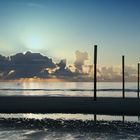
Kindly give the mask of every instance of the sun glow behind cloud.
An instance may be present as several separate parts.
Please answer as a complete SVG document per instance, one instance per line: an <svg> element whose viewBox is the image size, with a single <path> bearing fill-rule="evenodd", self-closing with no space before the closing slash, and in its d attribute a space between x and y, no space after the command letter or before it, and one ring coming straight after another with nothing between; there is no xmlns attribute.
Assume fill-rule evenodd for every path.
<svg viewBox="0 0 140 140"><path fill-rule="evenodd" d="M37 35L29 35L22 38L23 45L24 44L25 45L27 49L33 51L37 51L38 50L39 51L47 47L47 44L45 40L45 37L44 37L40 35L41 36Z"/></svg>
<svg viewBox="0 0 140 140"><path fill-rule="evenodd" d="M28 49L31 50L39 50L44 48L45 46L45 40L44 42L43 38L36 36L30 36L32 37L28 37L25 41L25 44Z"/></svg>

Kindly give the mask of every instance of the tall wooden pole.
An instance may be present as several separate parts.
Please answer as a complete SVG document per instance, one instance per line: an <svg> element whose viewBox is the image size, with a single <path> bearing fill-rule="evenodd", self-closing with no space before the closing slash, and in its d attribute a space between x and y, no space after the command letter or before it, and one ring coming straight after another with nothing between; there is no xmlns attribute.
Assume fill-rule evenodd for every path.
<svg viewBox="0 0 140 140"><path fill-rule="evenodd" d="M139 75L140 67L140 63L138 63L138 83L137 87L138 85L137 89L138 87L137 93L138 99L139 97Z"/></svg>
<svg viewBox="0 0 140 140"><path fill-rule="evenodd" d="M97 85L96 86L97 78L97 45L94 45L94 99L96 102L96 95L97 97L96 93Z"/></svg>
<svg viewBox="0 0 140 140"><path fill-rule="evenodd" d="M122 56L122 95L124 100L125 96L125 76L124 72L125 62L125 58L126 57Z"/></svg>

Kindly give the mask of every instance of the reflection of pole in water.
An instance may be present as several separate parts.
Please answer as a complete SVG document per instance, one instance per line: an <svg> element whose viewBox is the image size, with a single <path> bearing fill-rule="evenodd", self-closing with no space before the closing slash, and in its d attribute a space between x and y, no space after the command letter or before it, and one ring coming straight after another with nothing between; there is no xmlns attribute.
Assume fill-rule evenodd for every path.
<svg viewBox="0 0 140 140"><path fill-rule="evenodd" d="M138 116L138 122L140 122L140 116Z"/></svg>
<svg viewBox="0 0 140 140"><path fill-rule="evenodd" d="M94 121L96 122L97 121L97 117L95 113L94 115Z"/></svg>
<svg viewBox="0 0 140 140"><path fill-rule="evenodd" d="M123 123L125 120L125 116L123 114L122 119Z"/></svg>

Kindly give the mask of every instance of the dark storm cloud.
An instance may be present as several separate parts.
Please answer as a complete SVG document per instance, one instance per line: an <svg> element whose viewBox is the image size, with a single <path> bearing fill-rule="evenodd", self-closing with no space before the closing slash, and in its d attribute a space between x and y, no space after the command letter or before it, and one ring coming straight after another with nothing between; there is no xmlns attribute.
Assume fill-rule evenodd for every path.
<svg viewBox="0 0 140 140"><path fill-rule="evenodd" d="M66 59L63 59L57 64L60 68L60 70L64 70L66 66Z"/></svg>
<svg viewBox="0 0 140 140"><path fill-rule="evenodd" d="M39 53L35 53L27 52L25 54L21 53L19 53L15 55L9 57L9 59L3 56L0 56L0 70L8 75L3 78L14 78L12 79L20 78L24 78L38 76L43 73L43 70L47 75L47 70L45 70L43 69L49 68L53 68L57 66L53 63L52 59L47 58L49 57L44 56Z"/></svg>
<svg viewBox="0 0 140 140"><path fill-rule="evenodd" d="M71 79L74 75L75 74L71 72L70 69L69 70L66 66L66 59L62 59L57 65L59 66L59 69L56 70L54 74L56 76L60 78L60 77L64 78L65 77L66 78L71 77Z"/></svg>
<svg viewBox="0 0 140 140"><path fill-rule="evenodd" d="M0 55L0 71L7 71L9 67L9 58L4 56Z"/></svg>

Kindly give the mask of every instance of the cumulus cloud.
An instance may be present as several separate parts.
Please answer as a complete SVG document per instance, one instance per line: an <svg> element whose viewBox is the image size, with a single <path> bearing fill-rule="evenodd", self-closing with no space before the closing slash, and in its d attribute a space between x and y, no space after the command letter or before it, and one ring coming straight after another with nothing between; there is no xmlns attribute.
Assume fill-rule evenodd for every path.
<svg viewBox="0 0 140 140"><path fill-rule="evenodd" d="M121 70L115 67L110 66L106 67L108 66L102 66L104 67L100 67L98 70L98 77L99 81L120 81L121 79Z"/></svg>
<svg viewBox="0 0 140 140"><path fill-rule="evenodd" d="M122 81L122 70L120 65L120 67L110 66L101 66L103 67L99 67L98 70L98 80L101 81L120 81L118 82ZM136 68L135 68L131 66L125 66L125 77L126 81L136 81L137 79L137 72Z"/></svg>
<svg viewBox="0 0 140 140"><path fill-rule="evenodd" d="M77 50L75 53L76 57L76 59L74 63L74 67L75 66L77 71L80 73L82 72L82 68L86 60L88 60L88 53L86 52L81 52Z"/></svg>
<svg viewBox="0 0 140 140"><path fill-rule="evenodd" d="M75 63L68 66L67 63L66 59L62 59L59 63L55 64L52 59L39 53L33 53L29 52L23 53L18 53L14 55L7 57L0 55L0 79L10 79L31 78L50 78L54 77L61 78L72 81L93 81L93 65L87 63L88 58L88 54L89 53L85 52L76 51L75 53L76 57ZM122 71L121 67L107 66L98 66L97 71L97 80L100 81L106 82L107 81L121 81L122 79ZM126 81L136 81L137 79L137 69L131 66L125 66L125 77Z"/></svg>
<svg viewBox="0 0 140 140"><path fill-rule="evenodd" d="M64 70L66 67L66 59L63 59L57 64L60 68L60 70Z"/></svg>
<svg viewBox="0 0 140 140"><path fill-rule="evenodd" d="M122 80L122 70L121 66L98 66L97 71L97 80L103 82L110 82L112 81L117 82L121 82ZM125 80L128 81L137 81L137 69L135 67L129 66L125 66ZM87 77L90 77L90 81L93 80L94 76L93 78L93 65L86 65L87 75L88 73Z"/></svg>
<svg viewBox="0 0 140 140"><path fill-rule="evenodd" d="M36 76L40 75L40 74L44 68L53 68L57 66L52 62L52 59L47 58L49 57L44 56L39 53L35 53L27 52L25 54L21 53L19 53L15 55L11 56L7 58L3 56L0 56L0 71L5 73L2 75L6 75L2 78L14 78L12 79L21 78L27 78ZM6 74L7 72L7 76Z"/></svg>
<svg viewBox="0 0 140 140"><path fill-rule="evenodd" d="M56 77L63 78L67 78L71 77L71 79L74 75L74 74L70 69L66 67L66 59L61 59L63 60L59 60L61 61L57 64L59 68L54 72L54 74Z"/></svg>

